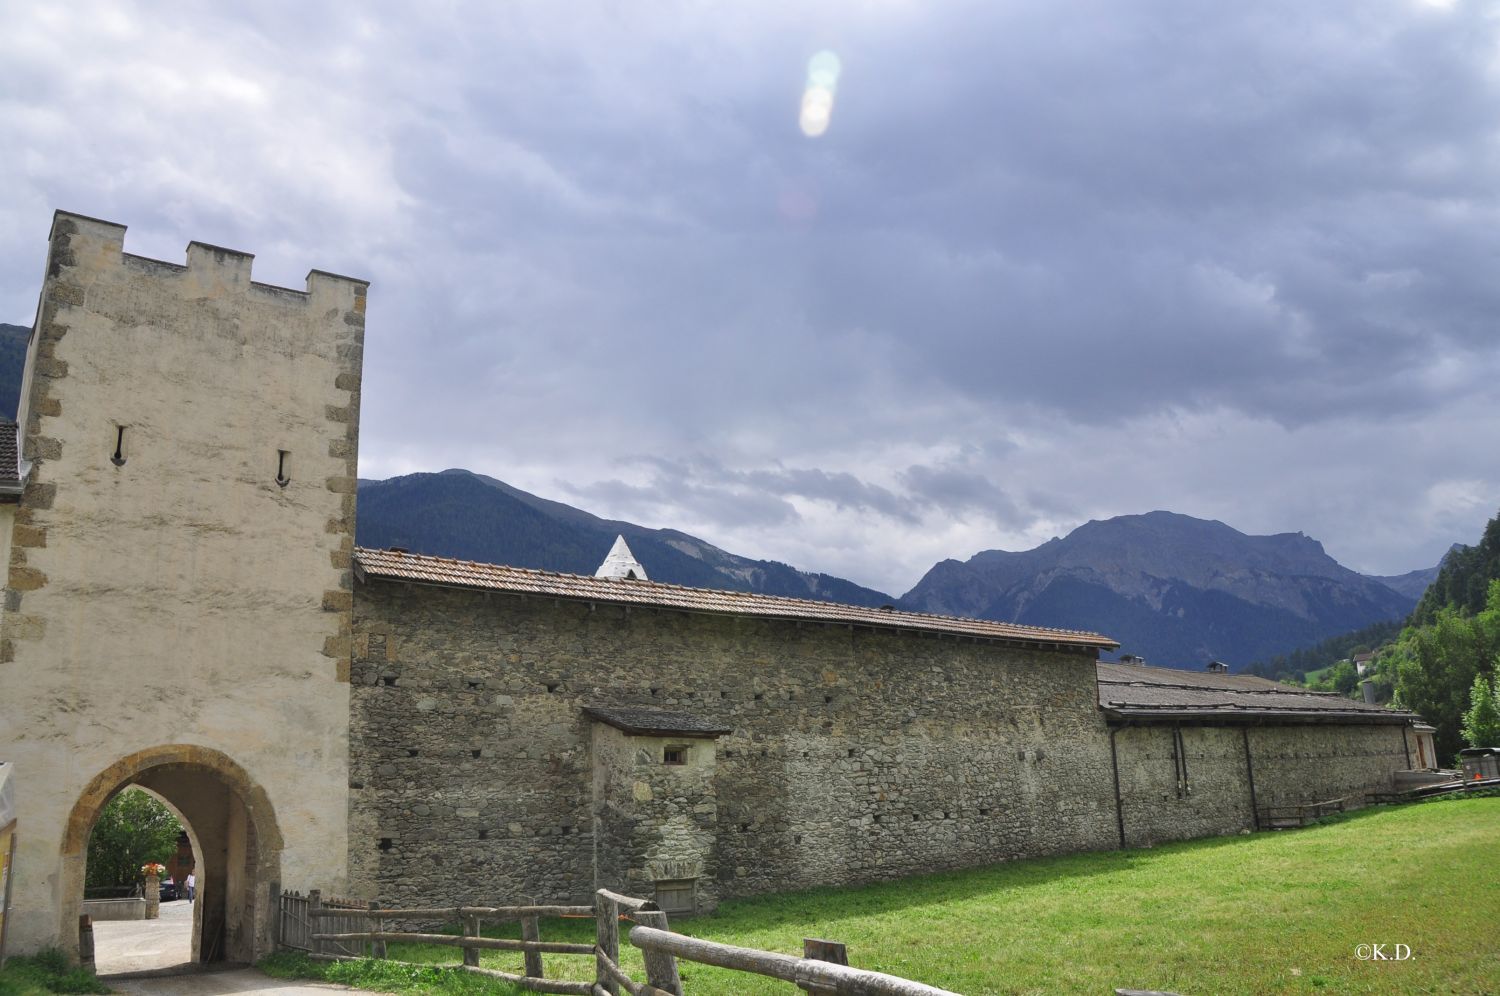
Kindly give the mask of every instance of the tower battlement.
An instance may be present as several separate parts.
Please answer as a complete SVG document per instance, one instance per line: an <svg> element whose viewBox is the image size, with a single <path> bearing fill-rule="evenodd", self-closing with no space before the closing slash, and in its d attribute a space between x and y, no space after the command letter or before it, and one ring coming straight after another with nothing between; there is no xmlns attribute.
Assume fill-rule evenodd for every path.
<svg viewBox="0 0 1500 996"><path fill-rule="evenodd" d="M370 281L316 269L309 270L302 290L252 280L254 254L194 240L187 244L184 264L126 252L123 245L128 226L58 209L55 214L49 240L54 248L48 265L48 276L57 276L67 267L123 266L169 279L174 277L216 292L235 290L284 303L310 305L316 300L363 299Z"/></svg>

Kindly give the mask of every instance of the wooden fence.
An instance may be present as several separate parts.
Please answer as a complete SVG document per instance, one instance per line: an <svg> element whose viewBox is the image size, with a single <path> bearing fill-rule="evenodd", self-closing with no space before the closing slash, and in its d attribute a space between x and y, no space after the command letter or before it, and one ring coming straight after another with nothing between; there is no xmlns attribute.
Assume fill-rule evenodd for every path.
<svg viewBox="0 0 1500 996"><path fill-rule="evenodd" d="M375 908L376 904L359 900L322 897L320 890L313 890L305 897L296 892L281 893L277 926L277 941L281 946L311 952L316 949L312 938L315 915L322 929L329 933L345 933L357 931L362 921L359 915ZM371 954L362 947L332 943L323 947L323 953L357 957Z"/></svg>
<svg viewBox="0 0 1500 996"><path fill-rule="evenodd" d="M371 957L386 959L388 942L395 941L449 946L461 949L461 967L468 971L500 979L535 992L591 995L591 983L545 978L542 954L549 953L593 955L596 949L590 944L541 941L539 919L547 917L593 917L594 909L586 906L540 906L385 909L371 902L361 909L308 906L307 917L313 928L309 935L312 958L338 960L351 957L351 949L363 950L368 943ZM524 975L479 967L479 954L485 950L521 951L524 956ZM383 920L460 922L463 934L431 933L387 930ZM481 935L484 923L499 921L520 922L522 939L488 938Z"/></svg>
<svg viewBox="0 0 1500 996"><path fill-rule="evenodd" d="M1263 807L1258 813L1259 829L1280 829L1304 827L1326 816L1344 811L1346 800L1341 798L1319 802L1287 806Z"/></svg>
<svg viewBox="0 0 1500 996"><path fill-rule="evenodd" d="M804 958L689 938L671 931L665 914L652 902L600 889L592 906L531 906L385 909L374 903L322 900L316 889L305 898L296 893L282 894L279 941L283 946L305 950L319 960L339 960L364 956L386 959L388 941L459 947L464 971L497 978L533 992L601 996L684 996L677 965L679 959L761 975L795 984L809 993L851 996L957 996L950 992L912 981L836 963L844 960L841 944L808 940ZM595 944L542 941L539 920L559 917L593 918L595 925ZM592 956L595 966L593 980L546 979L542 955L548 953ZM620 923L629 923L628 942L642 952L647 980L637 983L620 964ZM480 953L486 950L520 951L524 957L524 975L479 967ZM462 924L462 934L388 931L383 920L440 921ZM520 922L522 939L483 937L483 924L496 921Z"/></svg>

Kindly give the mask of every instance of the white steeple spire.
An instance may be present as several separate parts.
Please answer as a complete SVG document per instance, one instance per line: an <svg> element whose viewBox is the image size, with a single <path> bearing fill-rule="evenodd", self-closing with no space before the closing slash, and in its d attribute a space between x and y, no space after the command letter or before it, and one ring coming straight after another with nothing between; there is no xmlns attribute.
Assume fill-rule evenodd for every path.
<svg viewBox="0 0 1500 996"><path fill-rule="evenodd" d="M596 571L595 577L643 580L648 580L645 570L635 558L622 535L618 535L607 557Z"/></svg>

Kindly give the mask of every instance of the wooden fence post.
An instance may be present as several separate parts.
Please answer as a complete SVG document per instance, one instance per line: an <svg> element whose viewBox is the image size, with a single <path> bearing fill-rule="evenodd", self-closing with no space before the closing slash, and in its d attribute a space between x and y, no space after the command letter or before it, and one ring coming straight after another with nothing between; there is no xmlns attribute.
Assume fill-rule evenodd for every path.
<svg viewBox="0 0 1500 996"><path fill-rule="evenodd" d="M683 996L682 985L677 966L675 956L668 952L642 949L648 983L656 988L679 996ZM644 926L652 927L665 931L670 929L666 913L658 910L648 910L642 909L632 913L632 919Z"/></svg>
<svg viewBox="0 0 1500 996"><path fill-rule="evenodd" d="M370 954L372 958L383 960L387 958L387 948L385 939L371 940ZM384 920L372 917L367 920L368 930L384 932L385 927ZM381 908L378 901L369 901L368 908L373 911Z"/></svg>
<svg viewBox="0 0 1500 996"><path fill-rule="evenodd" d="M524 973L527 977L544 978L542 952L535 950L525 950L524 955L525 966ZM521 931L523 940L536 942L540 940L538 916L533 915L521 917Z"/></svg>
<svg viewBox="0 0 1500 996"><path fill-rule="evenodd" d="M595 897L596 940L598 963L596 967L596 987L613 996L619 996L618 984L603 965L606 958L618 965L619 957L618 906L600 890Z"/></svg>
<svg viewBox="0 0 1500 996"><path fill-rule="evenodd" d="M315 936L325 931L322 918L318 915L323 908L320 889L311 889L308 895L308 915L309 937L312 955L316 957L322 954L324 943Z"/></svg>
<svg viewBox="0 0 1500 996"><path fill-rule="evenodd" d="M92 972L95 968L95 944L91 916L84 914L79 916L79 948L81 965L86 969Z"/></svg>
<svg viewBox="0 0 1500 996"><path fill-rule="evenodd" d="M465 926L465 937L479 938L481 932L480 919L477 915L470 915L464 918ZM467 945L463 949L463 965L470 967L478 967L480 954L479 948Z"/></svg>
<svg viewBox="0 0 1500 996"><path fill-rule="evenodd" d="M810 960L821 961L848 967L847 947L844 943L818 939L804 938L804 957ZM801 989L814 996L825 996L836 993L836 989L810 985L798 985Z"/></svg>

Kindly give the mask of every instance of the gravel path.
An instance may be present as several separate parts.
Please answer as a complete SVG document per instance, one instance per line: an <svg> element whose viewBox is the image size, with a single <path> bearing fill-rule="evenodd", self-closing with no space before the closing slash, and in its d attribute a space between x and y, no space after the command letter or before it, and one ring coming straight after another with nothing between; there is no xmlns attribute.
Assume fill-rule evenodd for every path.
<svg viewBox="0 0 1500 996"><path fill-rule="evenodd" d="M276 980L252 969L239 969L219 972L203 972L177 976L124 980L104 980L116 993L145 994L152 996L221 996L225 994L254 993L264 996L327 996L331 993L343 993L358 996L376 996L367 991L327 984Z"/></svg>

